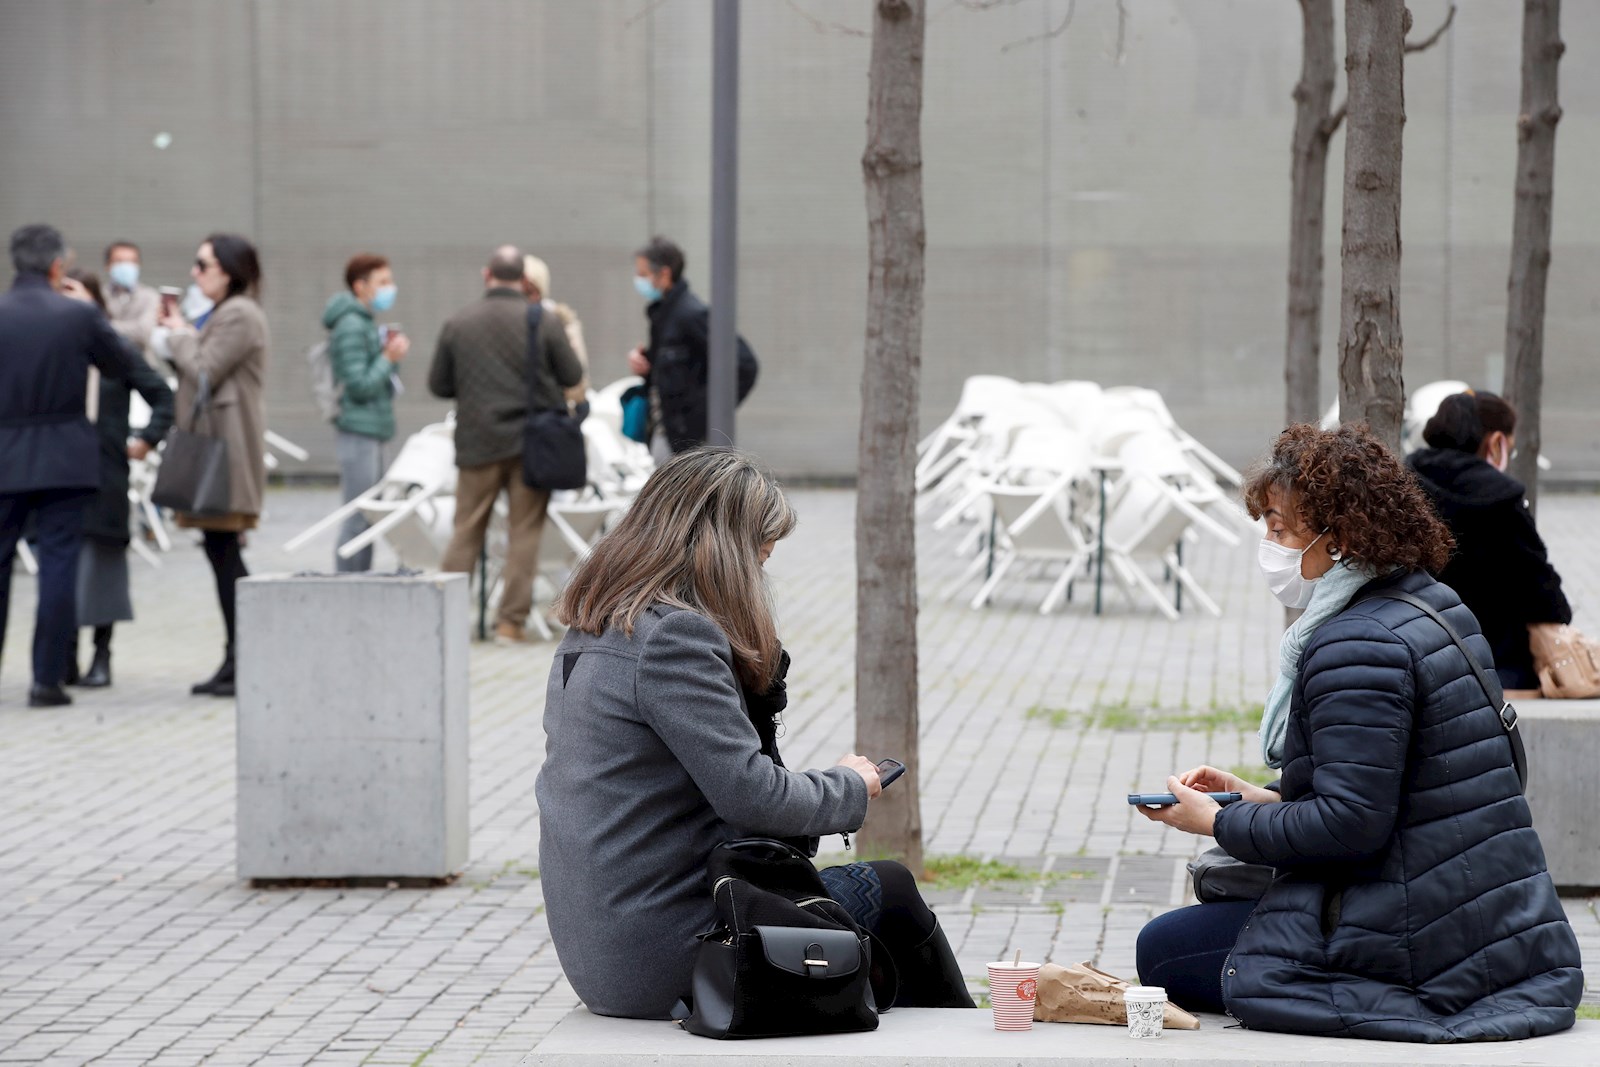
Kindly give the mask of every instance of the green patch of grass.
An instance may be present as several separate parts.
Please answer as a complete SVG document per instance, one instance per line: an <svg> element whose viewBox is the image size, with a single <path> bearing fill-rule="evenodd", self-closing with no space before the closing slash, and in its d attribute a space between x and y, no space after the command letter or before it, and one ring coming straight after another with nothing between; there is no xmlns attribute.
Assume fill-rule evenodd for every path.
<svg viewBox="0 0 1600 1067"><path fill-rule="evenodd" d="M1139 729L1145 722L1145 714L1131 709L1128 701L1125 699L1117 702L1096 705L1094 709L1095 725L1100 728L1119 731Z"/></svg>
<svg viewBox="0 0 1600 1067"><path fill-rule="evenodd" d="M992 1009L992 1004L988 995L984 994L978 997L976 1006L981 1009Z"/></svg>
<svg viewBox="0 0 1600 1067"><path fill-rule="evenodd" d="M1093 871L1077 869L1073 869L1062 872L1051 872L1054 878L1070 880L1079 880L1092 879L1100 876L1098 873Z"/></svg>
<svg viewBox="0 0 1600 1067"><path fill-rule="evenodd" d="M1579 1005L1576 1011L1577 1018L1581 1020L1600 1020L1600 1004L1594 1003L1584 1003Z"/></svg>
<svg viewBox="0 0 1600 1067"><path fill-rule="evenodd" d="M540 880L540 870L536 867L519 867L514 872L529 880Z"/></svg>
<svg viewBox="0 0 1600 1067"><path fill-rule="evenodd" d="M1077 720L1078 716L1069 709L1048 707L1039 705L1032 705L1025 711L1025 719L1046 722L1051 728L1059 729Z"/></svg>
<svg viewBox="0 0 1600 1067"><path fill-rule="evenodd" d="M1050 901L1047 906L1050 911L1055 915L1059 917L1064 915L1065 905L1063 901Z"/></svg>
<svg viewBox="0 0 1600 1067"><path fill-rule="evenodd" d="M411 1062L410 1067L421 1067L431 1054L435 1050L431 1048L421 1053Z"/></svg>
<svg viewBox="0 0 1600 1067"><path fill-rule="evenodd" d="M926 857L922 879L935 889L963 889L976 885L998 882L1015 882L1027 880L1030 876L1016 866L993 860L982 860L973 856L956 854Z"/></svg>

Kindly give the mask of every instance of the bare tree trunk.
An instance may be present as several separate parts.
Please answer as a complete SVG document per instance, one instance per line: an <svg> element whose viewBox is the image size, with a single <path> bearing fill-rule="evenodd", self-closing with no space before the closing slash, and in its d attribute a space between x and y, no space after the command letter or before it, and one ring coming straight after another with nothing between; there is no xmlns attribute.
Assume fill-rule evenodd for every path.
<svg viewBox="0 0 1600 1067"><path fill-rule="evenodd" d="M1285 363L1286 423L1316 422L1320 414L1320 341L1324 259L1323 253L1326 168L1329 143L1332 135L1331 106L1336 77L1333 0L1300 0L1303 18L1302 72L1293 94L1296 106L1291 175L1291 204L1287 343Z"/></svg>
<svg viewBox="0 0 1600 1067"><path fill-rule="evenodd" d="M926 0L875 0L873 21L867 142L862 160L869 226L869 285L860 431L856 531L857 593L856 687L857 700L856 750L871 759L900 758L908 772L874 802L861 836L863 851L900 858L915 873L922 867L918 753L917 601L913 486L920 368L925 243L920 140Z"/></svg>
<svg viewBox="0 0 1600 1067"><path fill-rule="evenodd" d="M1347 0L1345 11L1348 95L1344 179L1339 382L1341 419L1346 423L1366 422L1377 437L1399 453L1404 401L1400 299L1401 234L1400 229L1402 141L1405 118L1403 80L1405 37L1411 20L1402 0Z"/></svg>
<svg viewBox="0 0 1600 1067"><path fill-rule="evenodd" d="M1542 365L1546 287L1551 254L1554 161L1556 126L1562 114L1558 101L1558 65L1565 48L1559 33L1560 0L1524 0L1521 101L1518 122L1518 152L1505 351L1504 394L1518 411L1518 454L1508 471L1526 485L1529 509L1536 507L1538 483L1537 457L1541 446Z"/></svg>

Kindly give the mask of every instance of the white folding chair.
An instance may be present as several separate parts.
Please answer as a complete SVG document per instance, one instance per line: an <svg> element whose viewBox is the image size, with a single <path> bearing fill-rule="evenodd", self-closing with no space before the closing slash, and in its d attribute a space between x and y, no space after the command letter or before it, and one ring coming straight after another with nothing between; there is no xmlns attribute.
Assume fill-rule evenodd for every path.
<svg viewBox="0 0 1600 1067"><path fill-rule="evenodd" d="M1216 517L1252 534L1260 532L1258 526L1236 503L1223 493L1210 469L1194 461L1194 456L1164 430L1137 434L1123 442L1117 456L1125 470L1144 473L1167 482L1177 488L1186 500ZM1236 546L1239 539L1230 534L1225 543Z"/></svg>
<svg viewBox="0 0 1600 1067"><path fill-rule="evenodd" d="M1033 391L1035 396L1054 407L1066 426L1085 432L1097 421L1099 408L1103 400L1104 392L1098 383L1081 380L1068 380L1036 386Z"/></svg>
<svg viewBox="0 0 1600 1067"><path fill-rule="evenodd" d="M1107 399L1116 402L1130 404L1147 411L1156 416L1161 425L1216 479L1238 488L1244 483L1239 471L1218 456L1179 425L1159 392L1145 387L1131 386L1116 386L1106 390Z"/></svg>
<svg viewBox="0 0 1600 1067"><path fill-rule="evenodd" d="M1177 489L1158 478L1142 472L1129 472L1120 482L1111 501L1103 535L1106 563L1116 581L1132 602L1143 592L1168 619L1177 620L1180 614L1146 570L1147 565L1159 564L1211 614L1219 617L1222 611L1183 564L1178 547L1190 526L1206 528L1221 540L1238 543L1231 533L1183 497Z"/></svg>
<svg viewBox="0 0 1600 1067"><path fill-rule="evenodd" d="M955 411L917 445L919 458L915 471L916 487L919 491L932 487L962 461L957 452L976 437L978 423L991 414L1004 411L1015 398L1023 393L1023 387L1013 379L994 375L975 375L965 380Z"/></svg>
<svg viewBox="0 0 1600 1067"><path fill-rule="evenodd" d="M426 569L437 566L437 559L429 562L427 545L437 539L432 532L441 524L435 497L454 495L456 482L456 472L452 422L431 425L408 438L379 483L329 514L286 543L285 550L293 552L324 531L339 526L347 516L360 512L370 524L367 530L338 547L340 558L349 558L381 537L392 542L404 565ZM416 529L401 530L409 524Z"/></svg>

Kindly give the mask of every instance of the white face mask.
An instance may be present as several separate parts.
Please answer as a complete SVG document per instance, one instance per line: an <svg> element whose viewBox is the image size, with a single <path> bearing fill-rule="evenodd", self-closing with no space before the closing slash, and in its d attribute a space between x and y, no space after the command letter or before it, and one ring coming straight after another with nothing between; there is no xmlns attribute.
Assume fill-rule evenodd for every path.
<svg viewBox="0 0 1600 1067"><path fill-rule="evenodd" d="M1326 534L1326 529L1302 550L1295 550L1263 537L1258 549L1258 563L1274 596L1288 608L1302 609L1308 606L1314 594L1317 580L1303 577L1301 567L1304 554Z"/></svg>

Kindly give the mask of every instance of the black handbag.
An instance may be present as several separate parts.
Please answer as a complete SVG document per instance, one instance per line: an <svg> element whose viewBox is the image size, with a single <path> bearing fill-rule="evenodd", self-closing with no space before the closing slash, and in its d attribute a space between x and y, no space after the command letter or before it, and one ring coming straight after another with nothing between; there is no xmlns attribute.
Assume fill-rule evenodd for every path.
<svg viewBox="0 0 1600 1067"><path fill-rule="evenodd" d="M1238 861L1218 846L1205 851L1187 865L1196 899L1202 903L1261 899L1272 882L1275 873L1272 867ZM1353 602L1351 606L1373 599L1390 599L1410 604L1435 621L1459 649L1499 717L1510 746L1512 762L1521 786L1525 791L1528 774L1525 747L1516 727L1517 715L1515 708L1505 700L1502 686L1478 661L1459 634L1440 612L1415 595L1399 590L1379 590L1368 594Z"/></svg>
<svg viewBox="0 0 1600 1067"><path fill-rule="evenodd" d="M228 451L225 439L200 431L201 418L206 418L210 424L211 400L208 377L201 374L189 430L171 428L163 444L160 463L151 495L152 502L157 506L197 515L225 514L230 511L230 484Z"/></svg>
<svg viewBox="0 0 1600 1067"><path fill-rule="evenodd" d="M713 850L707 864L719 926L701 937L689 996L672 1014L689 1033L719 1039L768 1037L870 1031L878 1027L878 1003L891 1004L898 981L892 970L877 969L878 991L874 989L874 954L869 936L857 927L844 907L829 897L812 863L792 846L772 839L748 839L724 843Z"/></svg>
<svg viewBox="0 0 1600 1067"><path fill-rule="evenodd" d="M1201 903L1212 903L1259 900L1270 886L1275 875L1275 869L1269 866L1244 862L1233 857L1217 845L1204 851L1187 864L1196 900Z"/></svg>
<svg viewBox="0 0 1600 1067"><path fill-rule="evenodd" d="M533 302L527 309L528 343L526 370L528 397L528 411L524 427L522 451L522 471L524 483L532 488L551 490L575 490L584 488L587 483L587 457L581 422L587 411L587 405L579 405L579 414L570 413L564 403L555 409L539 407L540 349L538 336L542 315L542 305Z"/></svg>

